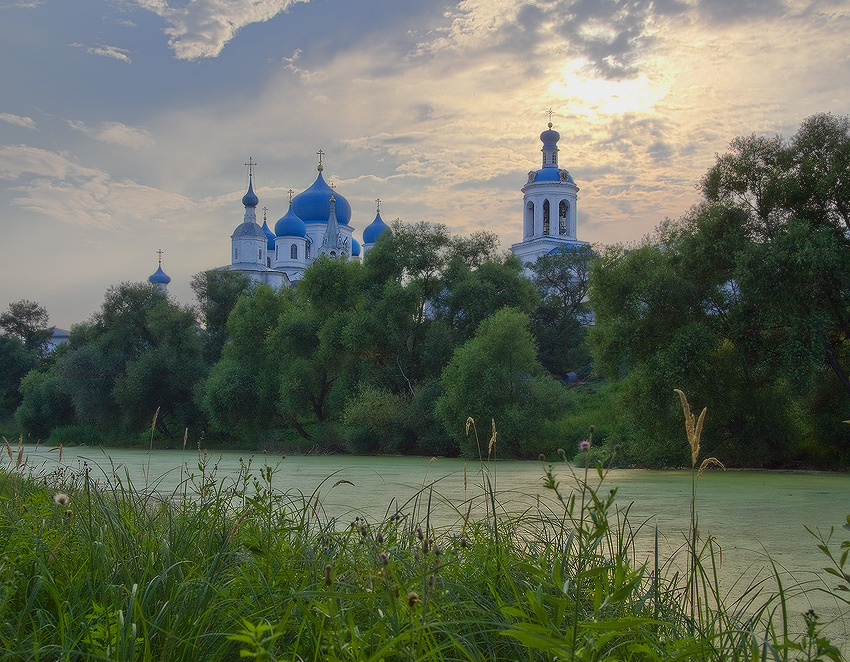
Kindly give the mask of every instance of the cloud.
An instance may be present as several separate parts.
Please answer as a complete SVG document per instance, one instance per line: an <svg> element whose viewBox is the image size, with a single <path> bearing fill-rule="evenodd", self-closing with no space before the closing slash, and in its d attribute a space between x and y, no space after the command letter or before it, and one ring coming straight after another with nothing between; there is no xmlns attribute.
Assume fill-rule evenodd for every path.
<svg viewBox="0 0 850 662"><path fill-rule="evenodd" d="M34 9L46 3L46 0L12 0L0 6L0 10L16 8L21 9Z"/></svg>
<svg viewBox="0 0 850 662"><path fill-rule="evenodd" d="M91 47L77 42L69 44L73 47L85 50L88 54L116 59L131 65L132 61L128 54L129 50L113 46L103 45Z"/></svg>
<svg viewBox="0 0 850 662"><path fill-rule="evenodd" d="M115 180L105 171L80 165L64 152L55 152L22 145L0 147L0 178L15 182L14 186L8 189L13 193L12 205L34 212L38 212L61 222L84 227L119 228L128 224L171 223L176 212L189 213L198 209L198 205L187 197L163 191L128 180Z"/></svg>
<svg viewBox="0 0 850 662"><path fill-rule="evenodd" d="M96 127L89 127L80 121L66 120L69 127L89 137L101 142L138 149L155 144L148 131L128 126L118 122L103 122Z"/></svg>
<svg viewBox="0 0 850 662"><path fill-rule="evenodd" d="M312 71L299 67L296 63L300 58L302 52L301 49L296 49L293 53L291 57L286 57L282 58L282 62L286 63L285 68L294 73L307 84L313 84L323 82L328 78L326 73L319 71Z"/></svg>
<svg viewBox="0 0 850 662"><path fill-rule="evenodd" d="M193 60L208 57L216 57L241 28L251 24L268 21L298 2L309 2L309 0L194 0L179 7L170 6L168 0L140 0L138 5L164 19L168 26L164 31L169 37L169 44L178 59Z"/></svg>
<svg viewBox="0 0 850 662"><path fill-rule="evenodd" d="M0 120L22 127L32 129L38 129L35 121L30 118L7 113L0 113Z"/></svg>

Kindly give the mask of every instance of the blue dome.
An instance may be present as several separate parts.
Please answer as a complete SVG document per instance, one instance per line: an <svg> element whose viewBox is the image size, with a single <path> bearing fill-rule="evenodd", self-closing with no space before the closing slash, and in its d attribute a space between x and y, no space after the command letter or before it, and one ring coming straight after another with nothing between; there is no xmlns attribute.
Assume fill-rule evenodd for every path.
<svg viewBox="0 0 850 662"><path fill-rule="evenodd" d="M306 226L304 222L294 211L294 200L287 212L275 225L274 233L276 237L306 237Z"/></svg>
<svg viewBox="0 0 850 662"><path fill-rule="evenodd" d="M149 277L148 281L153 284L164 284L166 285L171 282L171 278L163 271L160 264L157 271Z"/></svg>
<svg viewBox="0 0 850 662"><path fill-rule="evenodd" d="M551 182L560 181L574 183L574 180L568 171L554 167L546 167L536 171L533 182ZM562 176L560 173L566 173Z"/></svg>
<svg viewBox="0 0 850 662"><path fill-rule="evenodd" d="M384 222L381 217L379 211L372 223L363 230L363 241L367 244L374 244L380 234L386 231L391 231L389 227Z"/></svg>
<svg viewBox="0 0 850 662"><path fill-rule="evenodd" d="M254 192L252 186L252 180L249 179L249 187L247 193L242 197L242 202L245 207L256 207L260 201Z"/></svg>
<svg viewBox="0 0 850 662"><path fill-rule="evenodd" d="M270 252L275 250L275 235L268 226L265 220L262 226L262 229L267 238L267 248Z"/></svg>
<svg viewBox="0 0 850 662"><path fill-rule="evenodd" d="M361 255L361 248L360 244L356 239L352 238L351 249L351 253L352 257L357 257Z"/></svg>
<svg viewBox="0 0 850 662"><path fill-rule="evenodd" d="M348 225L351 217L351 207L347 200L338 193L333 191L325 181L320 170L316 180L309 188L296 196L292 199L291 207L296 215L306 223L327 222L330 211L330 199L333 194L335 200L335 210L338 223Z"/></svg>
<svg viewBox="0 0 850 662"><path fill-rule="evenodd" d="M556 131L551 128L553 124L549 123L549 129L545 131L540 134L540 140L544 143L544 147L556 147L557 143L560 138L560 134Z"/></svg>

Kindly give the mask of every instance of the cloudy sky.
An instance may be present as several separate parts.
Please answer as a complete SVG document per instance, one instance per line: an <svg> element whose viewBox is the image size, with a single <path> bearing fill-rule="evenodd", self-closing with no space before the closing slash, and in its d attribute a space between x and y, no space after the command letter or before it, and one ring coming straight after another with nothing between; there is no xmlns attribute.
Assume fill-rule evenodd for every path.
<svg viewBox="0 0 850 662"><path fill-rule="evenodd" d="M3 217L0 310L24 297L47 306L52 323L66 329L98 309L109 284L144 280L156 269L157 249L164 250L163 267L173 280L169 290L180 302L191 303L190 276L229 261L231 231L242 221L247 159L256 160L255 188L271 224L286 212L289 188L299 193L315 179L316 152L323 149L326 178L351 202L356 239L374 217L376 197L381 199L384 220L442 222L459 234L487 228L500 234L503 249L521 238L521 187L541 159L539 136L550 116L561 135L560 160L579 184L578 236L587 241L608 243L638 240L666 217L680 217L697 199L695 183L734 136L755 133L792 135L802 119L817 112L850 113L850 6L843 0L417 0L0 0L0 207Z"/></svg>

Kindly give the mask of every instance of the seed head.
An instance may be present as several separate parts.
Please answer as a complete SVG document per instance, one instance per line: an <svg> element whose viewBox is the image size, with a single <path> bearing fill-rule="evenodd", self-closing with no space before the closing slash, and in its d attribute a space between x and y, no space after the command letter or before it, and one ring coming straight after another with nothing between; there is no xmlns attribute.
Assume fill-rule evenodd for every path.
<svg viewBox="0 0 850 662"><path fill-rule="evenodd" d="M408 593L408 604L411 608L416 605L419 601L419 595L415 592L412 591Z"/></svg>
<svg viewBox="0 0 850 662"><path fill-rule="evenodd" d="M53 499L56 504L63 506L67 505L69 498L67 494L61 492L57 492L57 493L53 495Z"/></svg>

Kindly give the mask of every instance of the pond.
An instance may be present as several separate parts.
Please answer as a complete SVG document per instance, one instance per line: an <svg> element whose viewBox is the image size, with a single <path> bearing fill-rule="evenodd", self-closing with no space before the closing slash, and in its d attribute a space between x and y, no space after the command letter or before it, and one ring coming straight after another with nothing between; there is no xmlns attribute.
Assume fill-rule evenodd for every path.
<svg viewBox="0 0 850 662"><path fill-rule="evenodd" d="M81 471L86 462L99 482L131 481L136 489L153 489L165 495L191 490L204 476L227 488L247 465L255 478L264 464L274 468L272 486L279 491L302 496L328 518L335 518L342 528L359 516L375 522L397 511L438 528L459 526L468 512L471 518L488 518L489 499L485 497L484 481L493 485L497 512L513 514L562 511L552 491L543 486L544 467L538 462L506 461L482 463L456 459L411 457L295 456L254 455L244 452L197 451L72 448L58 449L26 446L27 465L36 472ZM783 582L807 581L826 576L820 571L826 561L805 527L827 533L835 526L834 547L850 536L842 527L850 510L850 474L810 472L726 471L711 469L698 479L696 504L701 538L714 537L722 550L721 584L733 596L742 592L749 582L770 577L769 556L783 573ZM612 470L605 475L602 492L617 488L616 503L621 510L630 506L629 521L637 532L636 562L651 562L657 527L662 558L682 547L690 523L691 473L684 471ZM842 642L850 641L848 607L839 608L825 593L810 593L792 606L800 613L808 609L810 600L824 620L836 620L829 633ZM554 466L565 496L577 485L571 471L582 474L583 469L560 463Z"/></svg>

